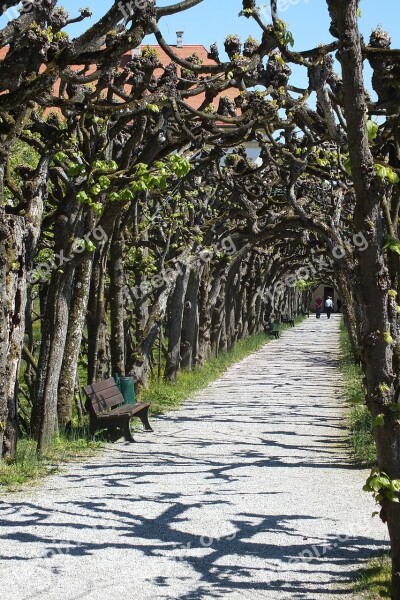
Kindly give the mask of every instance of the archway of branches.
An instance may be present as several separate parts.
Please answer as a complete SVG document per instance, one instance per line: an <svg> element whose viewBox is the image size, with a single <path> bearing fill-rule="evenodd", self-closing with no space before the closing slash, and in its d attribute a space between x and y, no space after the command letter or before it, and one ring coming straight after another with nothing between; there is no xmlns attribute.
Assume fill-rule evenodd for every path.
<svg viewBox="0 0 400 600"><path fill-rule="evenodd" d="M163 8L154 3L114 3L103 17L77 38L69 39L64 27L91 16L88 8L72 17L53 0L39 0L1 29L0 82L0 441L5 456L12 460L20 431L32 431L41 452L59 429L71 421L79 367L89 383L112 373L131 374L144 386L154 365L154 347L163 333L166 378L175 381L180 369L192 369L283 314L307 312L313 290L320 281L330 283L340 297L354 355L364 369L367 405L379 426L374 429L379 463L369 483L382 506L382 517L388 524L394 551L393 598L400 598L400 548L398 496L400 475L398 290L399 282L399 186L398 91L399 51L392 50L389 35L377 28L367 42L358 34L358 0L343 3L327 0L334 42L314 48L296 49L291 34L277 12L276 0L271 0L271 18L266 22L253 0L243 0L242 16L258 23L260 40L229 35L224 45L229 60L222 61L215 44L205 62L196 55L183 56L166 43L162 35L163 22L172 15L200 4L202 0L185 0ZM127 59L127 54L153 32L166 62L149 46ZM371 64L376 102L365 91L363 63ZM304 88L291 85L292 66L304 69ZM259 148L257 161L249 158L248 145ZM14 7L14 0L7 0L2 12Z"/></svg>

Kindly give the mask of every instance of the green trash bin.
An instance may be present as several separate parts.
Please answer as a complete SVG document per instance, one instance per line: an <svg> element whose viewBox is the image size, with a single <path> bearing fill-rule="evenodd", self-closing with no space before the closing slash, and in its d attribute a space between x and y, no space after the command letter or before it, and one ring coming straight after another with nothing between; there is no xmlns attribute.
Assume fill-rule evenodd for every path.
<svg viewBox="0 0 400 600"><path fill-rule="evenodd" d="M134 382L133 377L119 377L118 386L124 398L124 404L136 404L135 395Z"/></svg>

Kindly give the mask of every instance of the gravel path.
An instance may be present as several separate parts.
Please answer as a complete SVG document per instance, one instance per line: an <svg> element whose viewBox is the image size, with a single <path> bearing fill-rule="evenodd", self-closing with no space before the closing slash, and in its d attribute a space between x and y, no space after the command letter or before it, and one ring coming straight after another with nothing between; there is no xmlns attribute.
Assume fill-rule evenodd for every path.
<svg viewBox="0 0 400 600"><path fill-rule="evenodd" d="M339 375L336 369L338 354L338 316L330 320L310 318L232 368L224 376L188 402L178 411L152 421L156 433L138 433L136 444L117 443L90 461L68 467L63 474L49 477L42 488L1 498L1 600L103 600L107 598L195 600L227 598L231 600L349 599L348 583L365 558L387 545L387 535L379 520L370 518L375 504L361 489L367 473L353 468L348 457Z"/></svg>

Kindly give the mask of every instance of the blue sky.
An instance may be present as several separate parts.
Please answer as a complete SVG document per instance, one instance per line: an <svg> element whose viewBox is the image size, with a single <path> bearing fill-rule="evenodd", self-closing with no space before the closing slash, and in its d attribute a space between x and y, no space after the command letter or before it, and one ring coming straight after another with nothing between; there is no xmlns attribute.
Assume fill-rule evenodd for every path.
<svg viewBox="0 0 400 600"><path fill-rule="evenodd" d="M187 11L161 20L160 27L167 42L175 44L177 30L185 30L184 43L202 44L208 47L216 40L219 44L222 57L223 55L223 42L228 33L238 33L243 40L250 34L257 38L261 35L256 24L250 19L238 16L242 6L242 0L204 0L201 4ZM278 6L284 7L280 14L280 18L288 23L288 28L294 36L296 50L306 49L331 40L329 33L329 19L325 0L278 0ZM380 25L392 35L393 47L400 48L400 0L361 0L360 6L362 13L360 27L367 40L372 29ZM69 28L70 35L77 35L103 15L112 6L112 0L60 0L60 4L65 6L72 16L77 16L79 7L90 6L93 12L93 18ZM296 69L291 82L301 87L304 83L303 70ZM175 0L157 0L160 6L170 5ZM155 43L152 36L146 39L146 43ZM269 5L269 0L260 0L259 4ZM369 71L367 66L366 79L367 87ZM5 16L0 21L0 25L4 23Z"/></svg>
<svg viewBox="0 0 400 600"><path fill-rule="evenodd" d="M216 40L224 57L223 42L228 33L237 33L244 40L250 34L260 39L260 31L257 25L250 19L238 16L242 6L242 0L204 0L201 4L185 12L162 19L160 23L161 30L168 43L172 44L176 42L176 30L184 30L184 44L202 44L208 47ZM329 34L329 18L325 0L278 0L278 5L284 9L280 11L279 17L288 23L288 29L292 32L295 42L294 49L298 50L311 48L319 44L328 42L332 39ZM400 48L400 0L361 0L360 6L362 13L360 20L360 27L365 39L369 39L370 31L380 25L392 36L393 47ZM75 15L79 7L89 4L93 11L93 19L71 28L70 34L78 34L91 21L100 18L112 4L111 0L98 0L94 3L89 0L69 0L66 4L71 15ZM303 69L295 69L291 82L301 87L304 83ZM159 7L172 4L174 0L158 0ZM370 70L366 65L366 80L367 88ZM269 0L260 0L259 4L269 6ZM155 43L151 35L145 42ZM265 7L265 16L268 20L268 14Z"/></svg>
<svg viewBox="0 0 400 600"><path fill-rule="evenodd" d="M201 4L186 12L166 18L161 21L161 28L165 37L169 43L174 43L176 30L181 29L185 31L185 43L201 43L208 47L213 41L219 41L222 48L224 39L228 33L237 33L244 38L250 33L257 37L258 29L249 19L237 16L242 7L242 0L204 0ZM287 8L280 12L280 17L287 22L294 36L296 44L296 49L308 48L329 39L329 20L325 0L296 0L280 0L282 6ZM400 47L400 0L361 0L360 4L362 12L360 23L364 35L368 37L371 30L379 24L391 34L394 46ZM89 0L69 0L64 4L71 14L75 14L78 8L86 5L90 6L94 14L93 21L101 16L112 4L111 0L98 0L94 3ZM158 4L162 6L172 4L174 0L159 0ZM83 25L74 26L73 32L77 34ZM269 0L260 0L259 4L269 5Z"/></svg>
<svg viewBox="0 0 400 600"><path fill-rule="evenodd" d="M242 0L204 0L201 4L185 12L162 19L160 26L167 41L172 44L176 41L176 30L185 30L184 43L200 43L208 47L213 41L218 41L222 51L224 38L230 33L238 33L244 40L250 32L254 37L260 37L259 29L251 20L238 16L242 6ZM325 0L277 0L283 8L280 12L280 18L288 23L288 29L293 33L295 41L295 49L306 49L329 40L329 20ZM363 33L367 39L373 27L380 25L392 35L393 46L400 47L400 0L361 0L362 17L359 22ZM70 35L77 35L103 15L112 6L112 0L60 0L59 4L65 6L72 16L77 16L79 7L88 6L93 10L93 17L69 28ZM175 0L157 0L160 6L173 4ZM259 0L260 5L269 6L269 0ZM4 24L6 17L0 18L0 26Z"/></svg>

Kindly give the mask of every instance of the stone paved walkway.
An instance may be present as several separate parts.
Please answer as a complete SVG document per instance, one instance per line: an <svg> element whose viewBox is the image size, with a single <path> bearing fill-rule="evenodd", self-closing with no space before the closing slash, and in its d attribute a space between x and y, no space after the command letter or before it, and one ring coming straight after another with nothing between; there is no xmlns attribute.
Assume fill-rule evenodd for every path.
<svg viewBox="0 0 400 600"><path fill-rule="evenodd" d="M350 598L347 584L367 556L388 544L385 530L378 519L370 518L375 504L361 489L367 474L352 467L348 454L340 381L336 367L338 356L338 316L330 320L310 318L232 368L220 379L175 412L153 420L155 434L138 433L136 444L116 443L103 454L83 464L70 466L61 474L48 478L43 488L0 498L1 576L2 600L103 600L107 598L200 600L226 598L230 600L270 600Z"/></svg>

